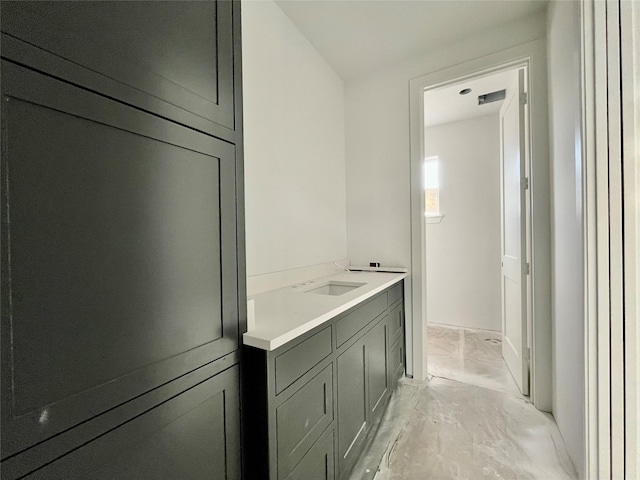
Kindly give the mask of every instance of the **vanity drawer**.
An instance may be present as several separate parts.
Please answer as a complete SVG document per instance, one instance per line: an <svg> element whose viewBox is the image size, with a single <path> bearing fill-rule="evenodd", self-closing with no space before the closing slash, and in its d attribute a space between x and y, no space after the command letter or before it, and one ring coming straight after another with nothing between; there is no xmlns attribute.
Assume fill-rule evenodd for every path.
<svg viewBox="0 0 640 480"><path fill-rule="evenodd" d="M339 347L350 338L387 309L387 292L375 297L352 312L348 314L336 322L336 332L337 346Z"/></svg>
<svg viewBox="0 0 640 480"><path fill-rule="evenodd" d="M333 420L333 364L330 364L321 372L281 405L276 410L277 453L278 477L282 479L287 477Z"/></svg>
<svg viewBox="0 0 640 480"><path fill-rule="evenodd" d="M332 353L332 326L327 327L294 347L275 357L275 379L276 395L280 393L308 371Z"/></svg>
<svg viewBox="0 0 640 480"><path fill-rule="evenodd" d="M403 282L400 282L390 288L388 293L389 299L387 304L392 305L397 301L403 297Z"/></svg>

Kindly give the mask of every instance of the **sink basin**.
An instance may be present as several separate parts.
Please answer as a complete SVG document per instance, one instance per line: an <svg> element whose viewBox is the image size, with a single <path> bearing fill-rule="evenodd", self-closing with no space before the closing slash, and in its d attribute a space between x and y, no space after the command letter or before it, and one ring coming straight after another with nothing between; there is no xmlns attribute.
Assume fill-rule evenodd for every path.
<svg viewBox="0 0 640 480"><path fill-rule="evenodd" d="M334 281L330 281L322 285L307 291L304 293L310 293L326 295L331 295L335 296L344 294L353 290L361 286L365 285L365 283L347 282Z"/></svg>

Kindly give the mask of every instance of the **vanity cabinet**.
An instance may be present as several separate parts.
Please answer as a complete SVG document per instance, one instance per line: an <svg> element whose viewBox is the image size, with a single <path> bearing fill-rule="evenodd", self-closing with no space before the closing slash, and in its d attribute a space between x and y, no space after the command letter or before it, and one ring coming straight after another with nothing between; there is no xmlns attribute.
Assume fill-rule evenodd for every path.
<svg viewBox="0 0 640 480"><path fill-rule="evenodd" d="M401 343L397 325L393 324L396 337L392 337L390 316L402 302L402 281L299 337L272 351L246 346L243 351L245 420L244 429L245 447L245 472L247 478L265 478L281 480L303 479L308 480L346 478L359 456L367 437L374 433L387 405L392 387L403 367L397 364L398 354L392 361L390 345L392 338Z"/></svg>

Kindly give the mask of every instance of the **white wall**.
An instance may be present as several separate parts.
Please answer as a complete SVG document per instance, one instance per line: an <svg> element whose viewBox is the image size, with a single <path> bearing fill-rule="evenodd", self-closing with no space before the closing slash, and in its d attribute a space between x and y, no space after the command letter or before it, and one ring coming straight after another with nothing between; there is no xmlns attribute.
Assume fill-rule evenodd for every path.
<svg viewBox="0 0 640 480"><path fill-rule="evenodd" d="M444 217L440 223L426 225L427 311L427 321L471 328L501 331L500 244L500 163L499 118L496 114L425 128L425 156L438 156L440 161L440 209Z"/></svg>
<svg viewBox="0 0 640 480"><path fill-rule="evenodd" d="M344 104L343 82L273 1L249 1L242 4L244 137L247 276L251 276L330 262L346 257L346 226Z"/></svg>
<svg viewBox="0 0 640 480"><path fill-rule="evenodd" d="M584 478L585 411L584 304L583 234L582 183L582 147L580 139L580 8L578 2L563 1L550 4L548 15L548 51L550 146L552 182L552 237L554 246L552 259L553 321L553 351L554 379L553 413L570 455L581 478Z"/></svg>
<svg viewBox="0 0 640 480"><path fill-rule="evenodd" d="M411 267L410 166L409 80L544 37L547 29L544 10L534 15L468 38L447 47L429 50L425 45L425 53L400 64L363 77L350 80L345 84L345 111L347 170L347 210L348 256L353 264L375 261L388 265ZM407 342L407 359L413 358L412 343ZM408 308L406 314L408 329L412 324L412 313ZM407 305L411 305L410 289L406 289ZM408 371L412 374L412 364L408 363Z"/></svg>

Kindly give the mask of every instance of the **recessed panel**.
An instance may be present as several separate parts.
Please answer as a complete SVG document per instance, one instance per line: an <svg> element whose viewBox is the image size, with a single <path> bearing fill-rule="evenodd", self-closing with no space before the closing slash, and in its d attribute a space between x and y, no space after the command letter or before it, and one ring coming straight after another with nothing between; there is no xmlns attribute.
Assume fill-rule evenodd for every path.
<svg viewBox="0 0 640 480"><path fill-rule="evenodd" d="M508 338L515 340L519 339L521 334L522 315L520 299L520 287L516 282L505 276L504 278L504 314L505 322L503 335Z"/></svg>
<svg viewBox="0 0 640 480"><path fill-rule="evenodd" d="M217 158L99 123L12 98L6 110L8 174L8 206L14 413L18 415L77 394L164 359L215 340L222 336L220 230L220 166Z"/></svg>
<svg viewBox="0 0 640 480"><path fill-rule="evenodd" d="M518 108L517 97L515 97L504 111L504 115L502 119L503 163L502 181L503 217L503 255L517 258L521 258L521 206L520 197L521 186L520 155Z"/></svg>

